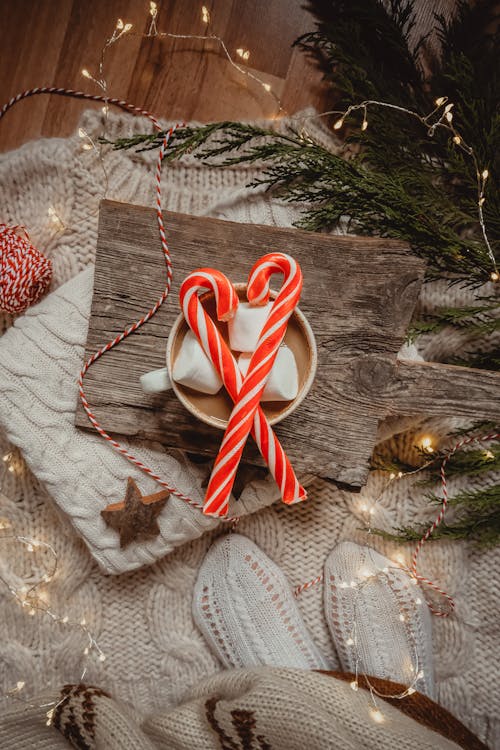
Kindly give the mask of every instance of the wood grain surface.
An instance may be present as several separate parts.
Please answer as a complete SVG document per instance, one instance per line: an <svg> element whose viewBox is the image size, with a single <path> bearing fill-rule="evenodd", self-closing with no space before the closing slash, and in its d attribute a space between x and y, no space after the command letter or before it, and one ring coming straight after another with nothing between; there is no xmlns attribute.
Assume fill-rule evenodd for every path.
<svg viewBox="0 0 500 750"><path fill-rule="evenodd" d="M38 86L51 85L101 93L93 83L82 77L81 70L86 68L93 73L97 70L103 46L115 27L118 17L133 24L133 30L109 49L106 55L104 73L110 96L124 98L164 118L207 121L268 118L276 113L276 101L259 84L242 75L231 66L219 44L213 40L186 40L146 37L150 23L149 0L0 0L2 54L0 62L0 105L22 90ZM314 29L315 20L299 0L158 0L158 30L179 34L217 35L223 38L232 57L270 84L281 100L286 111L292 113L306 106L329 109L320 73L306 56L290 46L300 34ZM6 151L38 136L65 136L74 132L81 112L92 104L59 97L39 96L18 104L0 128L0 151ZM247 63L236 57L236 48L248 49L251 54ZM211 21L207 27L200 18L202 4L209 9Z"/></svg>
<svg viewBox="0 0 500 750"><path fill-rule="evenodd" d="M118 433L159 440L165 445L215 457L222 434L191 416L172 394L144 395L138 381L141 374L164 365L164 352L169 330L179 312L178 289L184 277L197 267L214 264L234 281L245 281L253 261L271 249L288 251L301 263L305 279L301 307L313 328L318 348L318 374L312 390L298 410L275 429L298 470L320 474L358 487L365 481L379 418L390 410L384 388L395 377L397 352L402 343L416 300L425 267L401 242L377 238L343 237L221 221L165 212L175 273L170 299L150 322L93 366L86 379L86 393L105 429ZM93 303L87 347L87 355L103 345L134 320L140 318L162 291L165 278L165 268L158 240L155 212L151 209L106 201L101 205ZM80 406L75 420L80 427L89 427L88 419ZM253 447L245 453L248 462L260 461Z"/></svg>

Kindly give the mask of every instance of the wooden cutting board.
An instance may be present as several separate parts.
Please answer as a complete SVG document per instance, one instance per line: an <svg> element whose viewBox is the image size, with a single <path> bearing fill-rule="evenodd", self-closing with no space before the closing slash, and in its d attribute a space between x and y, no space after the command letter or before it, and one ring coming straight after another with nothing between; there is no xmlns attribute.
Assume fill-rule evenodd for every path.
<svg viewBox="0 0 500 750"><path fill-rule="evenodd" d="M296 412L274 428L297 471L311 472L358 488L365 484L379 420L390 415L472 416L476 418L500 418L500 374L445 365L396 360L416 302L424 273L424 263L402 242L379 238L331 235L237 223L164 212L175 277L169 298L152 320L93 365L84 380L87 397L100 423L112 433L160 441L165 447L215 457L223 434L198 420L181 405L172 391L155 395L144 394L138 380L143 373L164 366L165 347L170 327L179 313L178 290L187 273L201 266L214 266L228 275L234 282L245 281L253 262L269 250L284 251L296 257L303 269L304 288L300 307L312 326L318 347L318 372L312 390ZM90 355L144 314L161 293L165 282L165 268L154 209L103 200L100 211L93 300L85 357ZM260 465L260 458L253 445L246 446L245 462ZM77 427L91 428L80 403L75 414Z"/></svg>

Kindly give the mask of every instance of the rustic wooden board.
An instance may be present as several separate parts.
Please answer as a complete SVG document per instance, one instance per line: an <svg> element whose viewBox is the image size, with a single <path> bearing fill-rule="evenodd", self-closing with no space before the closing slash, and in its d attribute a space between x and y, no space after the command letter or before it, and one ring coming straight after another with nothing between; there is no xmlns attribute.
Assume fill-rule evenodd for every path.
<svg viewBox="0 0 500 750"><path fill-rule="evenodd" d="M419 413L449 415L500 416L500 375L435 364L420 364L396 361L421 285L425 265L401 242L377 238L335 236L222 221L166 212L165 218L174 266L174 281L170 298L151 321L96 363L86 376L86 393L100 422L110 432L158 440L165 445L211 456L216 455L223 433L193 418L170 392L153 396L142 393L138 376L163 365L167 334L179 311L178 288L185 276L199 266L214 265L235 281L245 281L252 263L265 252L278 249L291 253L302 265L305 280L301 306L313 329L318 347L318 373L313 389L297 411L275 429L297 470L312 472L356 487L365 484L379 420L387 415ZM94 292L86 352L88 356L132 322L141 317L163 289L165 274L154 210L105 200L101 205ZM88 429L89 421L79 404L75 424ZM255 448L249 446L244 457L248 463L261 463Z"/></svg>

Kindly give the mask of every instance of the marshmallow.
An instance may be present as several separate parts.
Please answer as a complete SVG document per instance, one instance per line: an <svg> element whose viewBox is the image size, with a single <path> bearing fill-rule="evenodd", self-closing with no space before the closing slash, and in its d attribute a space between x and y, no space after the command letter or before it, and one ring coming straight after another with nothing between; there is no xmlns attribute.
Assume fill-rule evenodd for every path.
<svg viewBox="0 0 500 750"><path fill-rule="evenodd" d="M200 392L212 395L216 394L222 386L222 382L215 368L203 350L193 332L190 330L186 334L182 342L180 350L177 355L173 367L172 377L175 382L193 389Z"/></svg>
<svg viewBox="0 0 500 750"><path fill-rule="evenodd" d="M228 327L230 347L233 351L246 352L253 352L256 348L260 334L269 315L273 303L271 302L261 306L252 306L247 302L240 302L233 318L228 321Z"/></svg>
<svg viewBox="0 0 500 750"><path fill-rule="evenodd" d="M290 401L296 398L298 391L298 370L294 354L290 348L283 344L278 350L277 356L263 392L262 401ZM238 365L241 372L245 376L248 370L252 354L241 354L238 360Z"/></svg>

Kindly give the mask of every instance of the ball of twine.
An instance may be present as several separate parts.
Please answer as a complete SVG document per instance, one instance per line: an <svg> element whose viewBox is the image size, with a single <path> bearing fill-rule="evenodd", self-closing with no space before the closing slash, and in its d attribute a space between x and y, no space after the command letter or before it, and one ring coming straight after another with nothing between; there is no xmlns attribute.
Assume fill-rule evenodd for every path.
<svg viewBox="0 0 500 750"><path fill-rule="evenodd" d="M0 223L0 310L13 314L21 313L37 301L48 289L52 276L52 265L51 261L31 245L28 234L24 228L16 226L11 227L5 224Z"/></svg>

